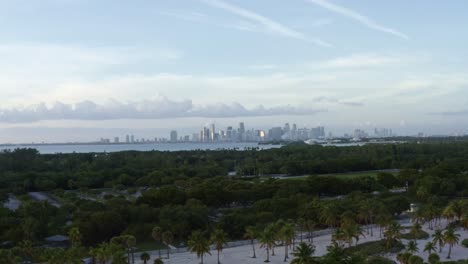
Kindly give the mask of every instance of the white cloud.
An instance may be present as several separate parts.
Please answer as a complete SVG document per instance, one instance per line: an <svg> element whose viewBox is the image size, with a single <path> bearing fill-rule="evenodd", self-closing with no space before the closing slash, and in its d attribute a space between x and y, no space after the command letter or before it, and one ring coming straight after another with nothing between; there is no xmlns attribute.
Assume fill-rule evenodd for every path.
<svg viewBox="0 0 468 264"><path fill-rule="evenodd" d="M202 13L198 12L189 12L177 10L160 10L155 12L157 14L174 18L191 22L198 22L202 21L206 19L206 15Z"/></svg>
<svg viewBox="0 0 468 264"><path fill-rule="evenodd" d="M302 33L288 27L272 19L255 12L236 6L221 0L201 0L205 3L216 8L222 9L235 15L248 20L262 26L266 32L276 34L282 36L296 39L313 43L319 46L326 47L331 47L332 45L320 39L316 38L311 38ZM252 27L247 27L248 31L252 29ZM245 28L244 26L239 28Z"/></svg>
<svg viewBox="0 0 468 264"><path fill-rule="evenodd" d="M228 104L220 103L204 105L194 105L191 100L175 101L163 96L156 97L158 98L124 103L114 100L110 100L105 103L100 104L90 101L83 101L73 104L68 104L57 102L49 106L44 103L23 107L4 109L0 109L0 122L11 123L19 123L32 122L44 120L103 120L126 119L147 119L170 118L192 117L215 118L238 117L270 116L283 115L310 115L325 111L322 109L316 109L311 107L283 105L270 107L266 107L261 105L251 108L247 108L239 103L234 103Z"/></svg>
<svg viewBox="0 0 468 264"><path fill-rule="evenodd" d="M345 7L334 4L326 0L306 0L306 1L317 5L321 7L349 18L354 20L372 29L379 31L399 37L405 39L409 39L409 36L395 29L383 26L374 21L370 18L355 11Z"/></svg>
<svg viewBox="0 0 468 264"><path fill-rule="evenodd" d="M320 68L330 69L351 68L355 68L370 67L388 65L392 64L401 63L404 59L397 56L392 56L373 54L353 54L353 55L342 57L337 58L322 62L317 65Z"/></svg>

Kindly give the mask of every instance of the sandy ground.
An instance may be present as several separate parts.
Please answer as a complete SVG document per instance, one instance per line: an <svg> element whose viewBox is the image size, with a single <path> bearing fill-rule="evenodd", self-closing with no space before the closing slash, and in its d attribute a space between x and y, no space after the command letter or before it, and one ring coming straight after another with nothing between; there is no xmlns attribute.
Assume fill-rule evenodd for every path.
<svg viewBox="0 0 468 264"><path fill-rule="evenodd" d="M220 256L221 263L226 264L237 264L241 263L250 264L258 264L263 263L266 258L266 253L265 249L261 248L256 243L256 247L257 258L251 258L252 254L252 247L249 245L224 249ZM171 255L170 259L163 259L164 263L179 264L200 263L195 254L186 252L188 253L176 253ZM315 256L322 256L327 253L327 247L331 242L331 235L326 235L314 238L314 244L316 248ZM451 260L466 259L468 258L468 249L464 248L459 244L452 249L452 256ZM277 264L284 263L284 247L275 247L275 256L270 256L270 263ZM374 236L366 235L366 237L360 239L358 244L373 241L381 240L378 228L374 228ZM209 264L217 264L217 251L211 251L211 256L209 255L205 256L204 263ZM428 255L427 252L422 252L428 240L418 240L419 251L420 249L419 255L426 260ZM468 238L468 231L460 229L456 231L460 236L460 242L464 239ZM440 254L441 260L445 260L448 252L448 247L446 246ZM157 256L157 253L152 253L151 260L147 263L151 264ZM424 230L432 235L435 231L429 230L427 225L425 225ZM396 254L392 255L387 255L386 257L396 260ZM144 263L139 260L139 254L134 258L138 259L138 263ZM286 263L290 262L292 258L292 254L290 254L290 258ZM404 245L408 243L408 240L403 240Z"/></svg>

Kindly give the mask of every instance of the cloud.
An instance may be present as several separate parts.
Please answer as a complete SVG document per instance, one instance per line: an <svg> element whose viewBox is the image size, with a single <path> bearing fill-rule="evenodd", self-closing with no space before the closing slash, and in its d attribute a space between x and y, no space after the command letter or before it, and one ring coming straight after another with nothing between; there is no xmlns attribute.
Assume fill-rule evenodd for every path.
<svg viewBox="0 0 468 264"><path fill-rule="evenodd" d="M379 31L399 37L408 40L409 36L395 29L383 26L374 21L370 18L355 11L345 7L337 5L325 0L306 0L307 2L315 4L330 11L337 13L354 20L372 29Z"/></svg>
<svg viewBox="0 0 468 264"><path fill-rule="evenodd" d="M221 9L231 13L242 18L242 19L246 19L259 25L267 32L275 34L282 36L296 39L313 43L319 46L326 47L331 47L332 45L320 39L315 38L311 38L274 20L252 11L236 6L221 0L201 0L205 3L213 7ZM248 27L241 27L242 29L246 29L250 31L254 28L250 26Z"/></svg>
<svg viewBox="0 0 468 264"><path fill-rule="evenodd" d="M45 120L104 120L127 119L154 119L171 118L194 117L216 118L237 117L272 116L281 115L310 115L325 111L326 110L302 106L293 106L287 105L268 107L261 105L251 108L247 108L239 103L226 104L222 103L202 105L194 105L191 100L173 101L164 96L160 96L155 99L150 99L124 103L114 100L109 100L101 105L88 100L79 102L75 104L68 104L57 102L49 106L44 103L23 107L17 107L6 109L0 109L0 122L7 123L24 123Z"/></svg>
<svg viewBox="0 0 468 264"><path fill-rule="evenodd" d="M188 12L176 10L160 10L155 12L157 13L157 14L174 18L182 20L184 20L192 22L198 22L204 20L206 17L206 15L202 13L198 12Z"/></svg>
<svg viewBox="0 0 468 264"><path fill-rule="evenodd" d="M324 96L320 96L312 99L313 102L318 102L334 104L348 106L355 107L359 107L364 106L364 103L360 101L352 100L344 100L331 97Z"/></svg>
<svg viewBox="0 0 468 264"><path fill-rule="evenodd" d="M381 66L399 63L403 61L403 59L399 57L393 56L382 55L374 54L353 54L353 55L342 57L337 58L322 62L317 65L319 68L331 69L350 68L359 68L366 67Z"/></svg>
<svg viewBox="0 0 468 264"><path fill-rule="evenodd" d="M428 113L429 115L446 116L468 116L468 110L461 110L459 111L452 111L438 112L434 112Z"/></svg>

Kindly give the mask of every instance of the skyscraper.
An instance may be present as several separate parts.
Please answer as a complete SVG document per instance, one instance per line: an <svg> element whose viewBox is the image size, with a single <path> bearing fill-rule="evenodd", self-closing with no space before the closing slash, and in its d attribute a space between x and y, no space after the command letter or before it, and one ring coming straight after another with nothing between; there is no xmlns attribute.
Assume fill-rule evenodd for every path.
<svg viewBox="0 0 468 264"><path fill-rule="evenodd" d="M173 142L177 142L178 140L178 138L177 131L173 130L170 132L170 141Z"/></svg>
<svg viewBox="0 0 468 264"><path fill-rule="evenodd" d="M213 142L215 141L215 124L213 124L215 123L211 124L210 129L210 141Z"/></svg>

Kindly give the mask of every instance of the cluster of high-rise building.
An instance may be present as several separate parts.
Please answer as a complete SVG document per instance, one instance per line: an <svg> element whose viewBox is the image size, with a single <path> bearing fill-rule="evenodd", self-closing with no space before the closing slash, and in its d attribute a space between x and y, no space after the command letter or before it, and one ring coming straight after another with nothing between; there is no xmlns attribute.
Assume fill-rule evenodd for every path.
<svg viewBox="0 0 468 264"><path fill-rule="evenodd" d="M318 127L310 129L308 128L297 128L296 123L291 126L288 122L282 127L274 127L268 130L256 129L246 129L244 122L240 122L238 127L229 126L225 129L216 130L215 124L211 124L202 128L199 133L192 134L191 141L196 142L251 142L274 141L286 140L288 141L305 140L313 138L325 138L325 131L324 127ZM171 142L173 137L171 131Z"/></svg>
<svg viewBox="0 0 468 264"><path fill-rule="evenodd" d="M105 138L101 138L100 142L105 144L112 143L118 144L155 143L162 143L169 142L173 143L180 142L200 142L204 143L223 142L253 142L276 141L294 141L323 140L332 137L331 133L327 136L325 132L325 128L321 126L310 128L304 127L300 128L295 124L290 125L288 122L282 126L277 126L266 130L253 128L247 129L244 122L240 122L238 127L228 126L224 129L217 129L215 124L206 125L198 132L188 135L180 136L176 130L170 131L169 138L137 138L132 134L126 135L124 141L117 137L113 140ZM373 134L361 129L356 129L350 134L345 134L344 138L356 139L373 138L386 138L396 136L390 128L375 128Z"/></svg>
<svg viewBox="0 0 468 264"><path fill-rule="evenodd" d="M288 122L283 126L273 127L267 130L251 128L252 129L247 129L244 122L240 122L237 128L230 126L226 127L226 129L216 129L216 124L210 124L203 127L199 132L188 135L180 136L176 130L171 130L169 134L169 138L154 138L150 139L146 138L137 138L132 134L126 135L124 141L121 141L119 137L115 137L113 141L107 138L101 138L100 142L106 144L110 143L119 144L158 143L162 143L169 142L173 143L180 142L200 142L204 143L223 142L253 142L276 141L295 141L313 139L325 139L325 129L323 126L311 128L298 128L296 124L292 124L292 127Z"/></svg>

